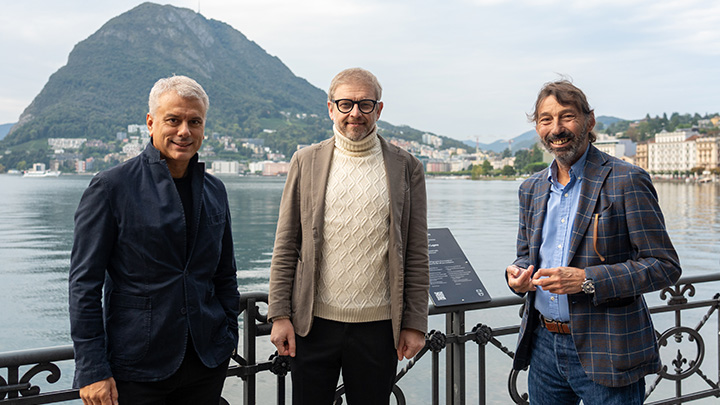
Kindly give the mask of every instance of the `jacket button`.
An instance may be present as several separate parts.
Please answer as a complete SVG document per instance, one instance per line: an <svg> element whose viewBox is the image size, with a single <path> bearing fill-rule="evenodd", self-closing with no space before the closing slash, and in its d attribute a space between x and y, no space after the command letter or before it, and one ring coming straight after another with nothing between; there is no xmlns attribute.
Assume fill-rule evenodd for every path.
<svg viewBox="0 0 720 405"><path fill-rule="evenodd" d="M187 309L184 307L182 307L180 311L182 315L185 315L187 313Z"/></svg>

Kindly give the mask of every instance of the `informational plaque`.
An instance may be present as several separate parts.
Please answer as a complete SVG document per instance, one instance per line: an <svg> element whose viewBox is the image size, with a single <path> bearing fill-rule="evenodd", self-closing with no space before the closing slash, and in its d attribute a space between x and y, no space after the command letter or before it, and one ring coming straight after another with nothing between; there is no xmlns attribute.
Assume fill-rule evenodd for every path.
<svg viewBox="0 0 720 405"><path fill-rule="evenodd" d="M428 229L430 280L430 296L435 306L445 306L472 303L486 302L491 300L490 296L460 247L448 228Z"/></svg>

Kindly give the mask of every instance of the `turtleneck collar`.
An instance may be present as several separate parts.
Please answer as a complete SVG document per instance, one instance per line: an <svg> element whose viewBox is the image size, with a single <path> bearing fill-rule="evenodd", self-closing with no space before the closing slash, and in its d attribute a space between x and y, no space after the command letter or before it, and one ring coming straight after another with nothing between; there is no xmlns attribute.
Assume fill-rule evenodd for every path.
<svg viewBox="0 0 720 405"><path fill-rule="evenodd" d="M377 133L377 126L374 126L371 132L366 137L359 141L354 141L348 138L338 131L334 125L333 130L335 138L335 147L344 154L351 156L365 156L371 154L371 152L375 147L379 147L379 139Z"/></svg>

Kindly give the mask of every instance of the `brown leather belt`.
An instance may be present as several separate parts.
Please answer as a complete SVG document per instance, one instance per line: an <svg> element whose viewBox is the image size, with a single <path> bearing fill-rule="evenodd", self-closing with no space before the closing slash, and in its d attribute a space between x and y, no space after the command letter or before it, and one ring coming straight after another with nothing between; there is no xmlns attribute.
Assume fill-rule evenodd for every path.
<svg viewBox="0 0 720 405"><path fill-rule="evenodd" d="M569 322L561 322L553 320L548 319L541 315L540 314L541 325L545 327L549 332L563 334L571 334Z"/></svg>

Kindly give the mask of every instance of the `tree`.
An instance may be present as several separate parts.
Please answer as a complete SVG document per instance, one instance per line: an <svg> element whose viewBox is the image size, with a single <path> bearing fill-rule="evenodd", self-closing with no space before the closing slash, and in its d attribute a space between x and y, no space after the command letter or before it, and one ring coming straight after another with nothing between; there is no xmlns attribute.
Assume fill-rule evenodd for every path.
<svg viewBox="0 0 720 405"><path fill-rule="evenodd" d="M502 169L501 172L502 175L507 176L511 176L515 175L516 171L514 167L509 165L505 165Z"/></svg>
<svg viewBox="0 0 720 405"><path fill-rule="evenodd" d="M523 170L527 173L535 173L540 171L544 169L548 166L548 164L543 162L535 162L527 165Z"/></svg>
<svg viewBox="0 0 720 405"><path fill-rule="evenodd" d="M510 148L506 148L502 153L501 158L505 158L510 157L512 156L512 152L511 152Z"/></svg>
<svg viewBox="0 0 720 405"><path fill-rule="evenodd" d="M491 163L487 160L486 159L483 163L481 170L481 173L484 175L489 175L492 173L493 167Z"/></svg>

